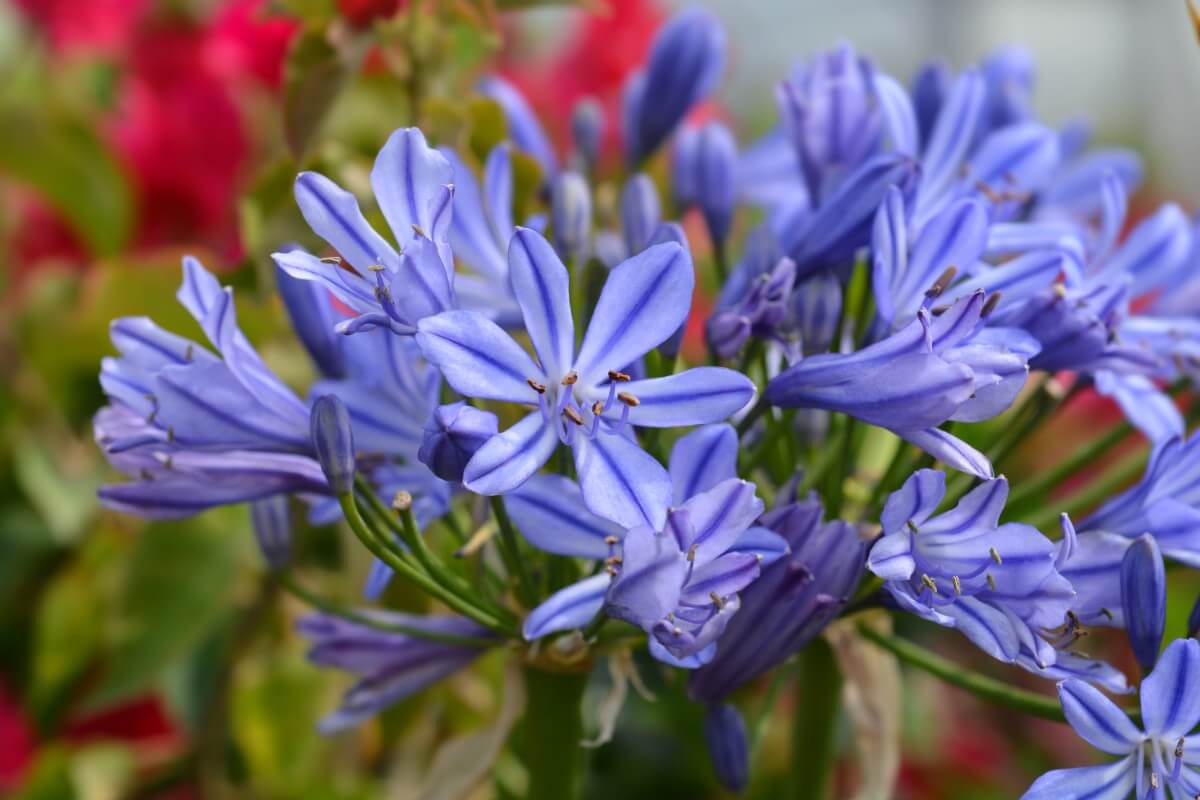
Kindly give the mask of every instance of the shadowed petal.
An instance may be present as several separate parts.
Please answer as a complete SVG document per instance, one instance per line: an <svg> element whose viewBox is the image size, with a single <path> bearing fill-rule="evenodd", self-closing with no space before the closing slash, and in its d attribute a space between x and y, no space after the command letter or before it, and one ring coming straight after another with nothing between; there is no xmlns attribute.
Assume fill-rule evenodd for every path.
<svg viewBox="0 0 1200 800"><path fill-rule="evenodd" d="M573 584L555 593L534 609L525 620L522 627L522 633L526 640L533 640L555 632L583 627L602 609L612 578L607 574L602 573Z"/></svg>
<svg viewBox="0 0 1200 800"><path fill-rule="evenodd" d="M628 531L623 543L623 564L608 590L605 607L610 615L648 630L678 606L688 563L672 536L657 533L646 526L638 526Z"/></svg>
<svg viewBox="0 0 1200 800"><path fill-rule="evenodd" d="M678 506L691 497L712 488L722 481L736 477L736 467L738 444L736 432L731 425L720 424L701 427L680 438L673 447L669 462L669 468L673 489L673 503Z"/></svg>
<svg viewBox="0 0 1200 800"><path fill-rule="evenodd" d="M474 455L464 470L463 483L471 491L485 495L500 495L519 487L543 466L558 446L558 437L554 427L546 422L540 411L535 410L509 429L489 439Z"/></svg>

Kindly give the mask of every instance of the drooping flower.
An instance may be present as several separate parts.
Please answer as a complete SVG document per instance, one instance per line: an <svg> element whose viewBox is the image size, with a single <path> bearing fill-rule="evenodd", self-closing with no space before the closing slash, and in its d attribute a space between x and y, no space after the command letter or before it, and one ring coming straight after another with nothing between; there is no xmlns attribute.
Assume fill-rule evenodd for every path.
<svg viewBox="0 0 1200 800"><path fill-rule="evenodd" d="M1010 404L1026 380L1028 359L1037 351L1037 343L1025 333L1011 329L984 327L989 306L981 289L961 299L937 316L922 308L913 322L881 341L850 354L825 354L805 358L770 381L765 395L773 405L838 411L890 430L956 468L989 479L992 467L982 454L936 427L947 420L977 421L996 416Z"/></svg>
<svg viewBox="0 0 1200 800"><path fill-rule="evenodd" d="M536 639L558 631L581 627L602 610L649 633L649 650L658 659L677 666L694 667L711 659L718 649L717 640L739 606L738 593L758 576L760 567L786 554L787 544L775 533L752 525L763 509L752 485L735 478L737 436L727 424L700 428L676 442L670 458L670 494L646 514L661 521L656 528L641 523L630 527L579 509L580 489L565 477L538 475L508 497L510 511L523 535L538 548L557 554L605 560L606 570L557 592L532 611L523 626L526 639Z"/></svg>
<svg viewBox="0 0 1200 800"><path fill-rule="evenodd" d="M338 252L338 257L322 259L300 250L275 252L272 256L279 267L297 279L318 281L356 315L338 324L339 332L352 333L380 326L402 335L412 335L421 318L457 306L453 283L453 259L448 238L452 212L454 172L444 155L428 146L420 129L408 128L395 131L379 153L371 173L371 183L381 212L390 226L399 250L377 233L366 220L355 197L321 174L304 171L295 180L295 194L298 206L312 230Z"/></svg>
<svg viewBox="0 0 1200 800"><path fill-rule="evenodd" d="M317 665L345 670L359 679L346 693L339 708L321 721L318 727L322 733L331 734L354 726L399 701L430 686L467 666L484 653L493 634L473 621L457 616L427 616L375 610L359 611L380 627L393 626L427 632L425 636L389 631L326 614L315 614L302 618L297 624L298 632L312 642L307 657Z"/></svg>
<svg viewBox="0 0 1200 800"><path fill-rule="evenodd" d="M1185 638L1169 645L1152 673L1143 680L1140 691L1141 728L1100 691L1080 680L1069 679L1059 683L1059 696L1066 719L1080 737L1102 751L1123 757L1112 764L1050 771L1036 780L1021 800L1058 800L1065 797L1123 798L1128 796L1161 798L1170 795L1191 797L1200 794L1200 754L1195 737L1190 734L1200 720L1200 642Z"/></svg>
<svg viewBox="0 0 1200 800"><path fill-rule="evenodd" d="M717 422L743 407L753 396L754 386L744 375L718 368L697 368L666 377L632 381L623 369L676 331L686 317L693 285L691 261L684 249L674 242L653 247L611 270L578 351L570 308L568 272L545 239L529 229L518 229L509 247L509 274L537 357L536 361L500 328L480 314L455 310L422 320L417 340L426 358L440 369L448 383L463 396L535 406L523 420L490 440L474 455L463 474L466 488L482 494L503 494L521 485L547 461L561 442L571 447L587 507L631 527L644 525L660 530L664 508L670 485L662 467L621 431L626 426L672 427Z"/></svg>

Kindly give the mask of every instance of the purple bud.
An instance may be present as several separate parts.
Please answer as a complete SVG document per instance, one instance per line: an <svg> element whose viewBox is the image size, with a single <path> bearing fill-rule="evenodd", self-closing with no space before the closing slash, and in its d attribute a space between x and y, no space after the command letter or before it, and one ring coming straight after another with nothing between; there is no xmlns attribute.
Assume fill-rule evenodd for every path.
<svg viewBox="0 0 1200 800"><path fill-rule="evenodd" d="M355 472L355 449L350 416L343 402L334 395L323 395L314 402L310 418L310 433L314 451L332 491L338 496L352 492Z"/></svg>
<svg viewBox="0 0 1200 800"><path fill-rule="evenodd" d="M725 241L731 225L736 198L736 181L737 145L729 129L720 123L712 122L697 130L684 130L678 138L675 151L674 174L676 199L683 205L695 204L700 208L713 242L719 245Z"/></svg>
<svg viewBox="0 0 1200 800"><path fill-rule="evenodd" d="M661 206L657 190L652 180L645 173L638 173L629 179L622 191L620 208L622 232L628 255L635 255L647 248L661 220Z"/></svg>
<svg viewBox="0 0 1200 800"><path fill-rule="evenodd" d="M1134 540L1126 552L1121 565L1120 577L1123 614L1129 639L1135 655L1145 674L1149 673L1156 663L1165 627L1166 601L1166 583L1164 564L1157 544L1153 536L1147 533Z"/></svg>
<svg viewBox="0 0 1200 800"><path fill-rule="evenodd" d="M695 104L711 94L719 81L724 67L726 42L724 32L716 18L708 11L689 9L675 15L655 36L645 68L631 75L624 89L624 121L627 157L630 164L635 165L654 152L666 140Z"/></svg>
<svg viewBox="0 0 1200 800"><path fill-rule="evenodd" d="M751 334L751 325L749 319L739 313L730 311L719 313L710 318L706 325L706 336L710 349L721 359L730 358L738 353Z"/></svg>
<svg viewBox="0 0 1200 800"><path fill-rule="evenodd" d="M749 754L746 728L741 714L732 705L722 704L710 706L705 718L704 732L715 773L723 785L732 792L740 792L745 789L749 781Z"/></svg>
<svg viewBox="0 0 1200 800"><path fill-rule="evenodd" d="M289 564L291 553L291 527L288 495L278 494L251 503L251 514L255 537L266 562L274 570L281 570Z"/></svg>
<svg viewBox="0 0 1200 800"><path fill-rule="evenodd" d="M418 454L418 459L438 477L449 482L461 482L466 464L480 447L498 432L498 421L495 414L475 408L463 402L441 405L431 415L425 426L423 439Z"/></svg>
<svg viewBox="0 0 1200 800"><path fill-rule="evenodd" d="M585 178L576 172L562 172L554 179L551 189L551 216L555 248L564 260L580 262L587 256L592 219L592 207L590 189Z"/></svg>
<svg viewBox="0 0 1200 800"><path fill-rule="evenodd" d="M572 138L581 169L587 172L592 171L598 161L603 137L605 122L603 109L595 99L588 97L577 102L572 112L571 121Z"/></svg>

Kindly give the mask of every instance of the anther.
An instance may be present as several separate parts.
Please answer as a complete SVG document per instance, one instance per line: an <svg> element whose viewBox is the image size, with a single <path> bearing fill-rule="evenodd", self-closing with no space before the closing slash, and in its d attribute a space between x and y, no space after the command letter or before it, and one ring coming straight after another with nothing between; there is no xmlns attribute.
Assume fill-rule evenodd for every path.
<svg viewBox="0 0 1200 800"><path fill-rule="evenodd" d="M143 467L140 471L139 475L141 479L146 481L150 481L154 480L153 474L147 469Z"/></svg>
<svg viewBox="0 0 1200 800"><path fill-rule="evenodd" d="M394 495L390 504L395 511L402 512L411 509L413 502L413 497L411 493L403 490L399 490Z"/></svg>
<svg viewBox="0 0 1200 800"><path fill-rule="evenodd" d="M185 350L184 356L184 360L189 362L192 361L194 353L194 347L192 344L188 344Z"/></svg>
<svg viewBox="0 0 1200 800"><path fill-rule="evenodd" d="M617 382L627 382L631 380L631 376L625 373L619 371L609 370L608 375L610 381Z"/></svg>
<svg viewBox="0 0 1200 800"><path fill-rule="evenodd" d="M1156 772L1152 772L1150 776L1150 784L1151 788L1157 790L1160 785L1160 780L1159 776Z"/></svg>
<svg viewBox="0 0 1200 800"><path fill-rule="evenodd" d="M384 265L380 264L371 264L366 268L370 271L375 273L379 273L385 270Z"/></svg>
<svg viewBox="0 0 1200 800"><path fill-rule="evenodd" d="M996 591L997 587L996 581L994 577L991 573L986 573L986 579L990 590Z"/></svg>
<svg viewBox="0 0 1200 800"><path fill-rule="evenodd" d="M1114 619L1114 615L1109 609L1105 608L1101 608L1098 613L1106 617L1110 621Z"/></svg>
<svg viewBox="0 0 1200 800"><path fill-rule="evenodd" d="M603 412L604 408L601 401L595 401L592 405L591 410L594 416L600 416Z"/></svg>
<svg viewBox="0 0 1200 800"><path fill-rule="evenodd" d="M620 392L616 395L621 402L630 407L636 407L640 404L640 400L635 396L626 392Z"/></svg>
<svg viewBox="0 0 1200 800"><path fill-rule="evenodd" d="M989 554L992 559L998 566L1002 564L1002 559L998 551L994 546L989 549Z"/></svg>
<svg viewBox="0 0 1200 800"><path fill-rule="evenodd" d="M319 259L320 263L335 265L341 265L342 261L342 258L338 256L326 256Z"/></svg>
<svg viewBox="0 0 1200 800"><path fill-rule="evenodd" d="M566 376L562 378L561 383L564 386L572 386L578 382L578 375L575 371L571 371Z"/></svg>
<svg viewBox="0 0 1200 800"><path fill-rule="evenodd" d="M175 434L174 430L172 426L168 426L166 431L167 435L167 440L170 444L175 442Z"/></svg>
<svg viewBox="0 0 1200 800"><path fill-rule="evenodd" d="M716 592L712 591L709 596L713 603L719 610L724 608L725 602L723 598ZM1182 745L1182 739L1181 741L1181 747ZM1177 754L1177 756L1181 754Z"/></svg>
<svg viewBox="0 0 1200 800"><path fill-rule="evenodd" d="M984 318L988 317L995 309L998 305L1003 294L997 290L989 295L981 311L981 317Z"/></svg>
<svg viewBox="0 0 1200 800"><path fill-rule="evenodd" d="M922 574L921 579L922 584L930 589L932 593L937 594L938 590L936 583L928 574Z"/></svg>
<svg viewBox="0 0 1200 800"><path fill-rule="evenodd" d="M1177 742L1174 751L1175 758L1179 759L1183 757L1186 743L1184 737L1180 737Z"/></svg>
<svg viewBox="0 0 1200 800"><path fill-rule="evenodd" d="M527 384L539 394L544 394L546 391L546 386L532 378L527 378Z"/></svg>
<svg viewBox="0 0 1200 800"><path fill-rule="evenodd" d="M418 224L414 223L411 226L414 233L418 236L425 238L429 238L425 231Z"/></svg>
<svg viewBox="0 0 1200 800"><path fill-rule="evenodd" d="M1053 290L1055 294L1058 298L1065 298L1067 294L1067 290L1064 284L1060 282L1056 282L1053 286Z"/></svg>
<svg viewBox="0 0 1200 800"><path fill-rule="evenodd" d="M608 535L603 540L606 545L611 546L618 544L619 540L615 535Z"/></svg>
<svg viewBox="0 0 1200 800"><path fill-rule="evenodd" d="M962 591L961 582L959 576L955 575L956 576L952 576L952 581L956 595L961 595Z"/></svg>
<svg viewBox="0 0 1200 800"><path fill-rule="evenodd" d="M581 426L584 424L584 420L578 411L574 406L564 406L562 413L569 419L577 425Z"/></svg>
<svg viewBox="0 0 1200 800"><path fill-rule="evenodd" d="M950 266L946 268L925 293L926 297L931 299L939 297L948 287L956 275L958 270L955 266Z"/></svg>
<svg viewBox="0 0 1200 800"><path fill-rule="evenodd" d="M616 567L612 565L608 565L605 569L608 574L615 577L619 573Z"/></svg>
<svg viewBox="0 0 1200 800"><path fill-rule="evenodd" d="M698 548L698 544L693 544L689 549L687 553L687 560L690 562L694 562L695 558Z"/></svg>
<svg viewBox="0 0 1200 800"><path fill-rule="evenodd" d="M918 527L911 519L906 521L906 524L910 531L914 534L918 533Z"/></svg>
<svg viewBox="0 0 1200 800"><path fill-rule="evenodd" d="M611 556L605 559L605 563L609 565L618 565L623 564L623 558L620 556Z"/></svg>

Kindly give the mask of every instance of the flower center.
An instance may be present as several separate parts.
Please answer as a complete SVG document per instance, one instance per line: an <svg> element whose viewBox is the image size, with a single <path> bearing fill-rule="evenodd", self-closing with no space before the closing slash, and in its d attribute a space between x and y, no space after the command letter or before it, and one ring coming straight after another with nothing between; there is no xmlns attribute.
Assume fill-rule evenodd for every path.
<svg viewBox="0 0 1200 800"><path fill-rule="evenodd" d="M599 434L602 416L617 405L621 405L621 415L617 421L609 420L609 433L619 433L628 421L629 410L639 404L638 398L630 393L618 390L618 385L632 380L628 374L613 370L608 371L609 382L606 399L589 401L582 391L576 391L580 376L573 369L556 384L546 385L533 378L527 378L527 383L537 396L539 408L547 424L553 425L561 441L569 445L574 442L576 436L583 435L593 439Z"/></svg>

